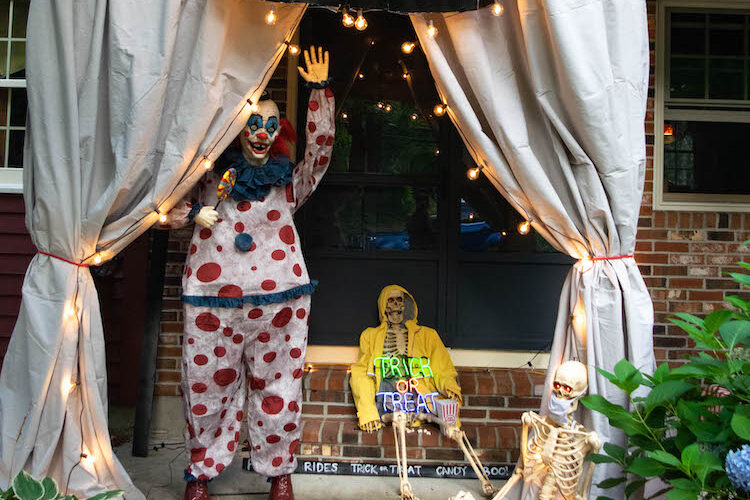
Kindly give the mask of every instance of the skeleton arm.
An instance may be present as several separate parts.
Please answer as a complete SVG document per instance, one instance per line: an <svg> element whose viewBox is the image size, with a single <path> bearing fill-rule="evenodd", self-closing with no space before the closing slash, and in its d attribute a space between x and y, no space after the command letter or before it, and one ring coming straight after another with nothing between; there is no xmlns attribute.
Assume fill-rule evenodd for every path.
<svg viewBox="0 0 750 500"><path fill-rule="evenodd" d="M360 355L357 362L351 366L350 383L357 411L359 428L365 431L372 432L381 428L380 417L376 405L376 378L371 372L372 368L370 362L372 355L372 341L373 329L367 329L360 335Z"/></svg>
<svg viewBox="0 0 750 500"><path fill-rule="evenodd" d="M587 470L583 481L581 484L580 499L587 499L589 494L590 488L592 481L594 469L596 465L594 462L589 462ZM592 431L586 440L586 444L590 447L588 453L597 453L601 447L602 443L597 433Z"/></svg>

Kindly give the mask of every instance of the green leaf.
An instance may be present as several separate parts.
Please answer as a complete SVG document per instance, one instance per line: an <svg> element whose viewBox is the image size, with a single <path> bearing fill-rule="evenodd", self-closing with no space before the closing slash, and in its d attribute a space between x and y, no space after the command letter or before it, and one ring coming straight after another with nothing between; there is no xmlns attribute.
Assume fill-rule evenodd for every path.
<svg viewBox="0 0 750 500"><path fill-rule="evenodd" d="M647 407L652 407L677 398L681 395L695 387L695 385L682 380L670 380L657 385L651 390L646 399L646 403Z"/></svg>
<svg viewBox="0 0 750 500"><path fill-rule="evenodd" d="M704 324L704 320L698 317L691 314L687 313L678 312L673 314L683 320L693 324L702 328Z"/></svg>
<svg viewBox="0 0 750 500"><path fill-rule="evenodd" d="M732 315L732 311L726 310L718 310L711 313L705 318L704 323L704 327L703 329L704 333L713 335L719 328L722 325L729 320Z"/></svg>
<svg viewBox="0 0 750 500"><path fill-rule="evenodd" d="M612 488L626 481L626 477L620 477L618 478L609 478L602 481L597 485L599 488L606 489Z"/></svg>
<svg viewBox="0 0 750 500"><path fill-rule="evenodd" d="M693 338L702 338L703 334L702 330L694 325L690 324L690 323L672 318L668 318L669 321L678 326L686 332Z"/></svg>
<svg viewBox="0 0 750 500"><path fill-rule="evenodd" d="M688 470L693 471L694 464L699 460L700 455L700 451L697 442L686 447L682 451L681 456L681 460L684 466Z"/></svg>
<svg viewBox="0 0 750 500"><path fill-rule="evenodd" d="M592 453L585 459L596 464L607 463L619 463L617 459L614 458L607 455Z"/></svg>
<svg viewBox="0 0 750 500"><path fill-rule="evenodd" d="M723 471L723 467L719 458L713 454L708 452L704 452L699 455L697 461L693 464L693 468L702 485L705 484L707 478L712 472L719 471Z"/></svg>
<svg viewBox="0 0 750 500"><path fill-rule="evenodd" d="M615 444L607 442L603 446L604 451L610 456L614 458L621 463L624 462L625 458L626 452L625 448Z"/></svg>
<svg viewBox="0 0 750 500"><path fill-rule="evenodd" d="M642 488L646 481L645 479L639 479L631 482L626 486L625 491L626 497L629 498L630 496L641 488Z"/></svg>
<svg viewBox="0 0 750 500"><path fill-rule="evenodd" d="M750 287L750 275L748 275L741 273L728 273L735 281L745 286Z"/></svg>
<svg viewBox="0 0 750 500"><path fill-rule="evenodd" d="M731 321L721 326L720 331L721 338L722 338L728 349L732 349L737 345L746 343L747 339L750 338L750 321L738 320Z"/></svg>
<svg viewBox="0 0 750 500"><path fill-rule="evenodd" d="M112 491L104 492L88 498L88 500L107 500L117 498L122 496L123 492L122 490L114 490Z"/></svg>
<svg viewBox="0 0 750 500"><path fill-rule="evenodd" d="M658 476L664 473L666 469L660 462L651 458L643 456L639 456L634 458L634 459L630 466L625 469L626 471L645 478Z"/></svg>
<svg viewBox="0 0 750 500"><path fill-rule="evenodd" d="M747 301L738 296L734 295L732 296L725 296L724 300L732 305L745 312L750 312L750 301Z"/></svg>
<svg viewBox="0 0 750 500"><path fill-rule="evenodd" d="M699 491L692 490L688 490L673 488L666 493L666 500L696 500L698 495Z"/></svg>
<svg viewBox="0 0 750 500"><path fill-rule="evenodd" d="M44 477L41 482L44 490L42 498L44 500L55 500L59 494L57 485L54 480L48 477Z"/></svg>
<svg viewBox="0 0 750 500"><path fill-rule="evenodd" d="M13 481L13 489L15 494L22 500L40 500L44 492L44 488L41 483L37 481L27 473L25 471L21 471L15 478Z"/></svg>
<svg viewBox="0 0 750 500"><path fill-rule="evenodd" d="M646 452L648 456L664 464L669 465L675 467L679 469L682 464L680 460L669 452L661 450L655 450L651 451Z"/></svg>
<svg viewBox="0 0 750 500"><path fill-rule="evenodd" d="M736 407L735 411L730 423L732 429L738 436L744 440L750 440L750 405L744 404Z"/></svg>

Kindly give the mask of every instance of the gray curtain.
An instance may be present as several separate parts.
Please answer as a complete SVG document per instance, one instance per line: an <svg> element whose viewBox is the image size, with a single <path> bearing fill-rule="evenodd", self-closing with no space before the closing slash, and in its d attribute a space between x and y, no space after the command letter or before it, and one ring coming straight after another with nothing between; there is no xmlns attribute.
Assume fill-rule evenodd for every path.
<svg viewBox="0 0 750 500"><path fill-rule="evenodd" d="M33 258L25 277L21 308L0 377L0 487L4 488L22 467L36 477L50 475L69 492L88 497L104 489L123 488L127 498L142 498L113 454L107 427L106 365L103 333L97 294L88 269L74 264L108 260L159 219L205 173L204 158L214 159L238 133L249 114L248 98L257 99L274 70L305 9L304 5L278 4L278 22L270 27L262 20L269 4L259 0L59 0L32 2L28 25L27 69L29 110L24 170L24 189L27 228L41 253Z"/></svg>
<svg viewBox="0 0 750 500"><path fill-rule="evenodd" d="M649 54L645 1L639 0L506 0L504 16L494 17L488 7L474 12L438 14L412 14L412 20L440 94L471 155L497 189L555 248L578 259L629 256L633 254L646 165L644 123L648 86ZM652 341L653 309L649 294L633 257L581 261L571 269L562 291L542 409L544 413L552 377L558 365L565 359L578 359L589 366L589 391L623 404L624 395L593 369L599 367L612 371L614 364L624 357L646 372L654 368ZM586 413L580 417L585 425L596 430L604 442L621 442L624 436L612 430L602 415ZM594 483L613 474L606 466L598 466ZM601 493L619 499L617 492L592 489L592 499ZM426 34L430 20L439 31L433 39Z"/></svg>

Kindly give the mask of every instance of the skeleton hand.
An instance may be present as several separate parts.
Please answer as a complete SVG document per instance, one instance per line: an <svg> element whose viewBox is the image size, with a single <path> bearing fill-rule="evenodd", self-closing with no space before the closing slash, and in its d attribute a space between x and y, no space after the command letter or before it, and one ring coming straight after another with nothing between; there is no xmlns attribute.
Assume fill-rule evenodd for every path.
<svg viewBox="0 0 750 500"><path fill-rule="evenodd" d="M360 428L364 431L369 432L373 432L379 430L381 427L381 422L378 420L374 420L361 425Z"/></svg>
<svg viewBox="0 0 750 500"><path fill-rule="evenodd" d="M329 59L329 55L328 51L323 52L323 47L318 47L316 56L315 46L311 46L309 53L306 49L304 52L304 57L307 69L307 72L300 66L298 66L299 73L304 80L308 82L317 83L323 82L328 79Z"/></svg>
<svg viewBox="0 0 750 500"><path fill-rule="evenodd" d="M215 224L218 218L218 212L214 208L214 206L204 206L194 218L194 222L206 228L209 228Z"/></svg>
<svg viewBox="0 0 750 500"><path fill-rule="evenodd" d="M451 399L457 401L455 402L460 402L461 400L461 398L459 394L455 392L448 389L447 391L446 389L446 395Z"/></svg>

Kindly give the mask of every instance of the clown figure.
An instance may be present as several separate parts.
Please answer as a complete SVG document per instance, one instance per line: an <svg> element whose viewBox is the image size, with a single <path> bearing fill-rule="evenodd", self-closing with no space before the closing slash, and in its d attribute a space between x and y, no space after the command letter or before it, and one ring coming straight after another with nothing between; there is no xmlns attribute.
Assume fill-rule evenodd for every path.
<svg viewBox="0 0 750 500"><path fill-rule="evenodd" d="M216 162L216 167L197 185L193 198L179 203L168 213L167 227L178 227L190 221L196 222L183 275L184 329L182 369L182 388L187 422L186 445L188 459L186 499L209 499L207 483L231 463L238 444L241 421L247 415L253 469L272 478L271 499L293 499L290 475L296 469L295 451L300 439L301 383L307 338L310 297L317 283L308 276L292 214L309 198L326 171L333 146L335 125L334 97L328 86L328 53L311 47L310 52L305 51L306 70L297 68L311 90L306 123L307 140L304 158L296 167L290 163L286 140L292 140L295 134L272 100L261 100L238 137L239 148L228 148Z"/></svg>

